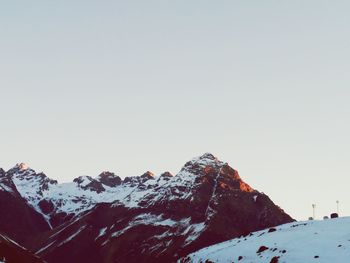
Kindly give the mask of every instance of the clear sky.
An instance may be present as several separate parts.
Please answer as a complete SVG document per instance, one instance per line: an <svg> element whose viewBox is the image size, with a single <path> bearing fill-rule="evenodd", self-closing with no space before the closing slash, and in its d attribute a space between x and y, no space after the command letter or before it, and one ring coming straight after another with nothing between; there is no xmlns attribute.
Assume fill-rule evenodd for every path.
<svg viewBox="0 0 350 263"><path fill-rule="evenodd" d="M256 189L264 192L295 218L304 219L312 214L311 204L316 203L318 217L334 212L338 198L342 214L350 215L349 167L350 161L350 86L350 6L349 1L187 1L81 1L27 1L12 0L0 3L0 167L8 169L18 162L26 162L34 169L62 182L71 180L80 175L98 175L101 171L110 170L121 176L139 175L148 170L158 174L166 170L176 173L186 161L205 152L211 152L238 170L242 178Z"/></svg>

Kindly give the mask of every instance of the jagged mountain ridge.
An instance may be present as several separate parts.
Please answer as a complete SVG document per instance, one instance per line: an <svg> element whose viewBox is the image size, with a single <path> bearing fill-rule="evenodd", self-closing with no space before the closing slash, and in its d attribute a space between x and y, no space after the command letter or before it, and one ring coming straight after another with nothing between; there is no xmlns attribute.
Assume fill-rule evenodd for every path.
<svg viewBox="0 0 350 263"><path fill-rule="evenodd" d="M151 172L147 172L141 176L127 177L123 180L118 176L110 172L103 172L96 178L88 176L80 176L76 178L70 183L64 183L60 184L55 180L49 178L43 173L37 173L25 164L22 163L17 165L4 174L16 188L20 194L36 211L42 215L51 227L55 227L88 210L98 203L105 202L112 202L116 200L121 200L136 188L143 185L146 181L155 179Z"/></svg>
<svg viewBox="0 0 350 263"><path fill-rule="evenodd" d="M226 163L220 161L210 154L206 154L187 163L176 176L163 175L156 179L149 179L138 185L122 199L117 200L110 204L100 204L85 214L49 233L37 247L37 253L49 262L174 262L180 257L205 246L219 242L260 229L292 221L293 220L278 207L265 195L255 190L241 180L237 172ZM132 184L133 180L127 182Z"/></svg>
<svg viewBox="0 0 350 263"><path fill-rule="evenodd" d="M29 248L49 262L172 262L185 255L206 246L230 239L237 236L268 227L292 221L292 219L278 207L264 194L252 188L239 177L238 172L208 153L186 163L177 175L173 176L167 172L157 177L148 172L141 176L122 178L106 171L96 178L85 176L74 179L72 183L59 184L42 173L38 173L23 164L18 165L5 174L14 184L21 196L26 199L30 206L43 215L53 229L34 239Z"/></svg>

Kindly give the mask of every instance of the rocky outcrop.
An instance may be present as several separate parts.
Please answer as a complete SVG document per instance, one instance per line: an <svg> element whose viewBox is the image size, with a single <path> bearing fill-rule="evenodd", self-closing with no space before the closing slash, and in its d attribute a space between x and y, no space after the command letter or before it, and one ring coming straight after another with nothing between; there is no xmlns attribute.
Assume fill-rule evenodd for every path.
<svg viewBox="0 0 350 263"><path fill-rule="evenodd" d="M100 181L97 180L89 176L81 176L73 180L73 182L77 183L78 187L79 187L84 190L88 190L93 191L97 193L101 193L101 192L105 191L105 189Z"/></svg>
<svg viewBox="0 0 350 263"><path fill-rule="evenodd" d="M102 172L98 177L100 182L104 185L111 187L115 187L121 184L122 183L122 179L118 176L113 173L109 172Z"/></svg>

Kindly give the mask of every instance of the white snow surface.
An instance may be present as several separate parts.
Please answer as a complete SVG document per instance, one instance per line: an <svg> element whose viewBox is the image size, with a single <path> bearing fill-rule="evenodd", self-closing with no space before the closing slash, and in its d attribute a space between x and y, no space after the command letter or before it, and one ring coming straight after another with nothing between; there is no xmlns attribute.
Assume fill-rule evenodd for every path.
<svg viewBox="0 0 350 263"><path fill-rule="evenodd" d="M100 229L99 234L95 239L96 240L100 237L104 236L106 233L106 231L108 227L103 227L105 228Z"/></svg>
<svg viewBox="0 0 350 263"><path fill-rule="evenodd" d="M205 261L225 263L227 262L252 263L258 262L261 263L270 263L273 257L278 257L278 263L303 263L307 262L324 263L341 263L350 262L350 217L343 217L345 218L332 219L321 221L315 221L295 222L275 227L276 232L268 232L269 229L253 233L253 235L234 239L205 248L193 253L188 256L189 260L184 262L207 262ZM268 249L260 253L257 252L261 246L266 246ZM239 257L242 257L239 261Z"/></svg>

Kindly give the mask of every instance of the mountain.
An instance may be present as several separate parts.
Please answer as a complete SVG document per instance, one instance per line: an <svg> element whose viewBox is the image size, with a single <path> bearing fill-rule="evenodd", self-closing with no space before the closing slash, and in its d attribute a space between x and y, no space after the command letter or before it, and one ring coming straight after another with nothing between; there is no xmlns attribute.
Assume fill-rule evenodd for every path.
<svg viewBox="0 0 350 263"><path fill-rule="evenodd" d="M124 189L118 187L121 183L121 178L109 172L103 172L96 179L89 176L81 176L75 179L70 183L64 183L60 184L55 180L49 178L43 173L36 173L36 171L30 168L26 164L20 163L6 173L7 177L11 179L22 197L26 199L29 205L35 209L47 222L51 228L56 227L78 215L90 209L100 202L111 202L120 199L120 195L124 194Z"/></svg>
<svg viewBox="0 0 350 263"><path fill-rule="evenodd" d="M180 260L179 263L205 262L209 263L214 262L233 262L248 263L252 262L273 263L298 263L313 262L318 263L341 262L349 262L350 252L350 237L349 233L350 225L350 218L340 218L321 221L311 221L286 224L275 228L266 229L262 231L255 232L248 236L234 239L218 244L204 248Z"/></svg>
<svg viewBox="0 0 350 263"><path fill-rule="evenodd" d="M1 214L0 219L0 231L21 244L24 245L31 241L31 238L50 229L50 227L41 215L33 207L28 204L27 200L22 197L10 177L0 168L0 210Z"/></svg>
<svg viewBox="0 0 350 263"><path fill-rule="evenodd" d="M222 162L210 154L205 154L186 163L179 173L174 176L167 172L156 178L152 173L148 172L140 176L128 177L123 180L114 179L113 175L105 174L97 178L83 177L74 180L73 184L64 185L49 184L49 191L43 191L45 199L53 204L55 211L61 211L66 205L60 206L57 197L61 197L62 203L69 195L77 197L76 209L70 210L75 216L47 233L33 243L38 255L48 262L175 262L177 259L201 248L255 231L293 221L293 219L271 201L268 196L252 188L241 179L237 171L232 168L226 163ZM79 209L80 203L89 206L95 202L97 205L89 209ZM113 185L108 186L102 179L112 178ZM81 203L81 200L86 200L91 203ZM61 186L61 196L58 194Z"/></svg>
<svg viewBox="0 0 350 263"><path fill-rule="evenodd" d="M17 243L6 236L2 234L0 234L0 263L23 263L43 263L43 261L37 256L36 256L23 247L18 244Z"/></svg>

